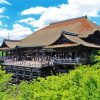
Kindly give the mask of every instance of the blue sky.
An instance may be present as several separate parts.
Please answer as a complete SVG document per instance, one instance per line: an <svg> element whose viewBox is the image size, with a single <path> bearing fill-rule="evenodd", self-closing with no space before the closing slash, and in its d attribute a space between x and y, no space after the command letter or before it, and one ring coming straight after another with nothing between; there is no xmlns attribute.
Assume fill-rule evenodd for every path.
<svg viewBox="0 0 100 100"><path fill-rule="evenodd" d="M3 39L8 38L8 34L10 35L10 39L19 39L23 38L28 35L35 31L40 29L40 28L44 27L49 24L53 22L54 22L67 19L78 17L86 15L88 16L88 18L99 25L100 25L100 0L64 0L0 0L0 43L1 43Z"/></svg>
<svg viewBox="0 0 100 100"><path fill-rule="evenodd" d="M31 7L43 6L44 7L54 6L54 7L67 2L65 1L67 0L8 0L9 3L11 3L11 5L4 4L0 4L0 7L5 7L5 12L1 15L7 16L10 18L8 19L3 19L5 18L1 19L5 24L9 24L8 29L12 29L12 26L14 23L15 22L18 20L25 18L32 17L36 19L40 18L39 17L39 15L31 15L33 14L25 16L20 16L20 12Z"/></svg>

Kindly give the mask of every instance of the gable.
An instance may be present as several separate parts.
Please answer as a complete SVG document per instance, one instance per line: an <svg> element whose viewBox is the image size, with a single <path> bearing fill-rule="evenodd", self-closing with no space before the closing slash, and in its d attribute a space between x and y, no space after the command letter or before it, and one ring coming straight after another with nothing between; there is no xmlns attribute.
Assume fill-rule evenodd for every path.
<svg viewBox="0 0 100 100"><path fill-rule="evenodd" d="M6 43L5 44L4 40L0 48L7 47L8 47Z"/></svg>
<svg viewBox="0 0 100 100"><path fill-rule="evenodd" d="M100 46L100 31L95 31L94 34L89 35L88 37L84 39L86 42L94 43L95 44L99 44Z"/></svg>
<svg viewBox="0 0 100 100"><path fill-rule="evenodd" d="M59 39L52 44L53 45L62 44L69 43L73 43L71 40L66 38L62 35L61 35Z"/></svg>

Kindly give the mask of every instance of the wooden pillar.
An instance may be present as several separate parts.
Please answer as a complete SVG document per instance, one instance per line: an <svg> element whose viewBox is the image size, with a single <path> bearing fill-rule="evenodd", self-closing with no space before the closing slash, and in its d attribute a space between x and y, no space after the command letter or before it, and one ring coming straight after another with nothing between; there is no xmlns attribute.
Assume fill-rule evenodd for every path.
<svg viewBox="0 0 100 100"><path fill-rule="evenodd" d="M59 52L57 51L56 50L57 54L57 58L59 58Z"/></svg>
<svg viewBox="0 0 100 100"><path fill-rule="evenodd" d="M38 77L41 77L41 70L39 68L38 70L37 74L38 72Z"/></svg>
<svg viewBox="0 0 100 100"><path fill-rule="evenodd" d="M60 53L58 49L58 58L60 58Z"/></svg>
<svg viewBox="0 0 100 100"><path fill-rule="evenodd" d="M9 51L9 55L11 58L11 51Z"/></svg>
<svg viewBox="0 0 100 100"><path fill-rule="evenodd" d="M68 53L69 52L65 51L65 58L68 58Z"/></svg>
<svg viewBox="0 0 100 100"><path fill-rule="evenodd" d="M2 58L3 56L3 51L1 51L2 53Z"/></svg>
<svg viewBox="0 0 100 100"><path fill-rule="evenodd" d="M53 51L52 50L50 54L51 58L53 57L52 54Z"/></svg>
<svg viewBox="0 0 100 100"><path fill-rule="evenodd" d="M61 60L63 57L63 53L61 49Z"/></svg>
<svg viewBox="0 0 100 100"><path fill-rule="evenodd" d="M7 51L5 51L5 55L7 58Z"/></svg>
<svg viewBox="0 0 100 100"><path fill-rule="evenodd" d="M37 61L39 61L39 51L37 51Z"/></svg>

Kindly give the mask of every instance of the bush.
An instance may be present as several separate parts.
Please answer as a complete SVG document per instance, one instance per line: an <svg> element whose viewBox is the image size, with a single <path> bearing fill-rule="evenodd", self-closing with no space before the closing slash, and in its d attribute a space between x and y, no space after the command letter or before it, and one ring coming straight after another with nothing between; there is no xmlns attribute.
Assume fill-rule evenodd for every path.
<svg viewBox="0 0 100 100"><path fill-rule="evenodd" d="M0 67L0 100L8 100L4 98L6 97L6 92L10 87L9 82L11 79L12 74L6 74L4 70L3 72L1 69L1 65Z"/></svg>
<svg viewBox="0 0 100 100"><path fill-rule="evenodd" d="M99 63L100 63L100 50L95 50L91 56L90 55L90 60L92 64Z"/></svg>
<svg viewBox="0 0 100 100"><path fill-rule="evenodd" d="M11 79L11 74L5 74L5 71L0 70L0 100L100 100L100 63L97 63L97 64L90 66L85 66L87 65L77 67L75 70L72 70L68 73L64 74L60 74L57 76L51 76L44 78L38 78L37 80L33 80L30 82L25 81L20 83L19 85L10 85L8 84Z"/></svg>
<svg viewBox="0 0 100 100"><path fill-rule="evenodd" d="M36 80L31 81L33 82L23 82L18 85L13 85L9 93L9 100L100 100L100 69L99 64L98 64L91 67L92 66L79 66L81 67L74 69L76 70L71 71L67 74L61 74L57 76L51 76L44 78L39 78Z"/></svg>

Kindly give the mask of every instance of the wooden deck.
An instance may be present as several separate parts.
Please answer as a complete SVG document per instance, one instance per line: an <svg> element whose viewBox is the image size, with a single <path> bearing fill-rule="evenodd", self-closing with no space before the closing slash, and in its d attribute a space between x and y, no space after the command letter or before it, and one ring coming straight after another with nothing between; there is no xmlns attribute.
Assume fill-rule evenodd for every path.
<svg viewBox="0 0 100 100"><path fill-rule="evenodd" d="M50 61L42 61L44 62L38 61L15 61L11 59L6 59L5 57L4 62L2 65L3 65L6 72L8 73L12 73L14 74L13 77L14 81L15 79L15 83L19 81L20 80L30 80L34 78L40 77L44 77L50 75L52 70L53 72L54 70L54 74L56 72L60 73L58 72L67 72L66 68L68 67L64 68L62 66L65 65L63 66L70 65L74 65L83 63L87 60L85 59L60 59L54 58ZM58 66L61 66L61 69L60 70Z"/></svg>
<svg viewBox="0 0 100 100"><path fill-rule="evenodd" d="M57 65L72 65L81 64L85 64L87 60L84 58L79 58L73 59L69 58L68 60L68 58L64 59L52 58L49 62L48 60L46 61L47 60L43 61L26 61L28 60L18 61L14 60L5 58L4 56L3 58L0 59L5 61L4 62L3 65L9 65L18 66L22 67L20 66L24 67L22 66L27 67L40 68L48 66Z"/></svg>
<svg viewBox="0 0 100 100"><path fill-rule="evenodd" d="M7 60L5 61L4 61L3 65L9 65L7 66L11 65L14 66L18 66L22 67L20 66L24 67L28 67L39 68L46 67L54 64L51 62L46 61L46 62L32 61L13 61L9 60L11 61Z"/></svg>
<svg viewBox="0 0 100 100"><path fill-rule="evenodd" d="M0 57L0 61L4 61L6 58L7 57Z"/></svg>
<svg viewBox="0 0 100 100"><path fill-rule="evenodd" d="M54 65L69 65L82 64L86 63L86 59L81 59L77 58L79 59L54 59L53 58L54 62L53 61Z"/></svg>

